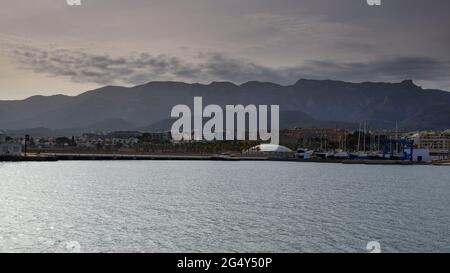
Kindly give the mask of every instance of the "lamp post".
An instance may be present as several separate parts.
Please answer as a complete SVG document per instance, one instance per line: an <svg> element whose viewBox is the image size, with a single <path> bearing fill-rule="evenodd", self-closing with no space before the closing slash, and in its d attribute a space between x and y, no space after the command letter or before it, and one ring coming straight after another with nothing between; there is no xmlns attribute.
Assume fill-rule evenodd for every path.
<svg viewBox="0 0 450 273"><path fill-rule="evenodd" d="M28 135L25 135L25 139L24 152L26 158L27 155L27 145L30 140L30 135L26 134Z"/></svg>

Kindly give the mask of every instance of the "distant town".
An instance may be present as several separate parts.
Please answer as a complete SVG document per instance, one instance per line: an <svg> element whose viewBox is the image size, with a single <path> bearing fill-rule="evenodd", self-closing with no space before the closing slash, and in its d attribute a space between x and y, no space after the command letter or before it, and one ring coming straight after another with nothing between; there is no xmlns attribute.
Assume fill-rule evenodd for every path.
<svg viewBox="0 0 450 273"><path fill-rule="evenodd" d="M173 141L170 132L148 132L132 131L92 132L74 136L32 137L32 135L20 136L10 136L6 133L0 133L0 158L4 160L15 158L43 158L58 155L78 155L141 155L215 156L224 159L242 158L247 159L261 159L294 160L327 162L332 161L339 161L371 163L375 162L382 163L387 161L424 163L441 162L447 164L450 158L450 130L438 131L402 132L398 130L393 131L383 130L368 130L361 124L361 129L352 131L340 128L295 128L280 130L280 145L274 145L256 141Z"/></svg>

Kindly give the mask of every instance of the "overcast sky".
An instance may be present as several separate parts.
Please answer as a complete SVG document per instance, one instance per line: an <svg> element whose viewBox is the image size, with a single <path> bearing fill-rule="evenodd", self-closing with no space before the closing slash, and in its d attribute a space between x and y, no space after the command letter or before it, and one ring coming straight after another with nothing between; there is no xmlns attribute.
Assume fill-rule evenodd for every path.
<svg viewBox="0 0 450 273"><path fill-rule="evenodd" d="M68 94L73 95L104 85L121 85L130 86L157 80L173 80L191 82L231 81L237 83L255 80L276 82L282 84L294 84L299 78L330 79L353 81L397 81L411 79L426 88L438 88L450 90L450 0L382 0L382 7L369 7L365 0L129 0L82 0L82 7L69 7L64 0L0 0L0 99L22 99L32 95Z"/></svg>

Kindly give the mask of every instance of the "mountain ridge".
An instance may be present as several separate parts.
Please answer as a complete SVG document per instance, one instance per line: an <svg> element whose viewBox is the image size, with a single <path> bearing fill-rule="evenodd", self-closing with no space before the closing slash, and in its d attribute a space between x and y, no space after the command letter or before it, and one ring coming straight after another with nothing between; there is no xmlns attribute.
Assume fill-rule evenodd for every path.
<svg viewBox="0 0 450 273"><path fill-rule="evenodd" d="M346 81L301 79L291 85L281 85L269 82L249 81L239 85L229 82L212 82L208 84L178 82L174 81L155 81L133 87L107 86L87 91L76 96L59 95L47 96L33 96L23 100L7 101L0 101L0 128L10 130L41 127L56 130L70 128L86 128L109 119L112 129L114 126L114 118L124 124L133 124L137 128L143 128L170 119L171 108L178 104L186 104L192 107L194 96L203 96L204 105L211 104L225 105L232 104L280 105L280 111L286 113L301 112L316 120L318 125L331 121L351 125L365 120L369 121L371 128L391 129L397 124L406 130L443 129L450 129L450 118L446 109L450 109L450 92L433 89L424 89L410 80L395 83L375 82L350 83ZM288 117L295 124L295 117ZM300 113L298 125L302 125ZM312 124L305 122L305 126Z"/></svg>

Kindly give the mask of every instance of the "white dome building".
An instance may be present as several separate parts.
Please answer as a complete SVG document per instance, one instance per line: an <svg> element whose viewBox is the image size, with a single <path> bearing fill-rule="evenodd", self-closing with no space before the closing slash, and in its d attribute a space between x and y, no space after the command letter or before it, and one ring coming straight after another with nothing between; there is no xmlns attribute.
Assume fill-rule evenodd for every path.
<svg viewBox="0 0 450 273"><path fill-rule="evenodd" d="M285 157L289 157L294 155L294 152L290 149L286 147L281 145L271 144L262 144L253 147L244 152L246 153L257 156L274 156L281 157L279 156Z"/></svg>

